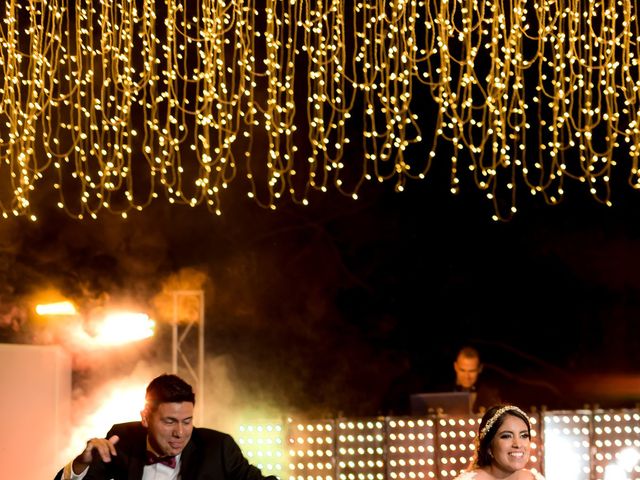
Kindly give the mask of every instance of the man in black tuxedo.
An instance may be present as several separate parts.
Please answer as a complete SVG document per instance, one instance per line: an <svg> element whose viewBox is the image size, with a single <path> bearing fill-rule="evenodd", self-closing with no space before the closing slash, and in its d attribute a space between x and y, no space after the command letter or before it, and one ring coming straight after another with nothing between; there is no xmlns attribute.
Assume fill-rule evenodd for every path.
<svg viewBox="0 0 640 480"><path fill-rule="evenodd" d="M141 421L114 425L105 438L96 438L89 440L83 452L57 474L54 480L153 480L157 479L178 480L265 480L259 469L249 464L236 443L230 435L210 429L193 427L193 416L195 396L191 386L175 375L164 374L151 381L147 388L145 409L141 412ZM269 480L276 480L276 477L265 477Z"/></svg>

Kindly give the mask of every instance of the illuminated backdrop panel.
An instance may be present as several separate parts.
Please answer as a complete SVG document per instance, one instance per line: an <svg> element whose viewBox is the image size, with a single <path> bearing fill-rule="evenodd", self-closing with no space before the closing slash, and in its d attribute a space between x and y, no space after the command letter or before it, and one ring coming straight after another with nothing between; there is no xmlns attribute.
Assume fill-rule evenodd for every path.
<svg viewBox="0 0 640 480"><path fill-rule="evenodd" d="M274 453L266 453L264 435L268 427L272 433L270 445L289 445L284 456L275 455L281 460L281 466L268 468L285 480L451 480L469 466L475 452L475 441L479 418L475 416L433 416L424 417L387 417L326 419L319 421L298 421L291 419L281 423L244 425L239 432L240 445L254 463L261 465L273 465ZM529 414L532 427L532 449L529 467L543 473L548 480L640 480L640 412L636 410L581 410L577 411L553 411Z"/></svg>

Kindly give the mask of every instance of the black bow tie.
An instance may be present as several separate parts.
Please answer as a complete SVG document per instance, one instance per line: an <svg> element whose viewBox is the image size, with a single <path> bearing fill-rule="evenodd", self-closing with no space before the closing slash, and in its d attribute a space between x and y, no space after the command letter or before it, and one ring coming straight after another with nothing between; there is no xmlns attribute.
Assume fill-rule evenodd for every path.
<svg viewBox="0 0 640 480"><path fill-rule="evenodd" d="M161 463L171 468L175 468L176 464L176 460L175 456L167 456L159 457L152 452L148 451L146 453L146 465L151 465L157 463Z"/></svg>

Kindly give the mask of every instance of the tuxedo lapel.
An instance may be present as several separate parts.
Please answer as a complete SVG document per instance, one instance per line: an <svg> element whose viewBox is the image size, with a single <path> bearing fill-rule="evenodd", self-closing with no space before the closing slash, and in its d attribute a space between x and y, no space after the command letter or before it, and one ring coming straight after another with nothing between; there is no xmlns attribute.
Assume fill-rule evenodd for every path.
<svg viewBox="0 0 640 480"><path fill-rule="evenodd" d="M143 471L145 464L145 459L138 455L134 455L131 459L128 469L128 480L142 480Z"/></svg>
<svg viewBox="0 0 640 480"><path fill-rule="evenodd" d="M146 430L135 432L136 433L131 432L130 437L133 441L130 445L130 449L123 449L126 451L121 451L117 448L120 446L116 444L117 455L115 458L123 462L122 468L123 478L126 471L126 480L141 480L143 475L143 471L146 461Z"/></svg>
<svg viewBox="0 0 640 480"><path fill-rule="evenodd" d="M183 450L180 459L180 475L181 479L195 479L195 473L194 457L196 454L194 443L192 438Z"/></svg>

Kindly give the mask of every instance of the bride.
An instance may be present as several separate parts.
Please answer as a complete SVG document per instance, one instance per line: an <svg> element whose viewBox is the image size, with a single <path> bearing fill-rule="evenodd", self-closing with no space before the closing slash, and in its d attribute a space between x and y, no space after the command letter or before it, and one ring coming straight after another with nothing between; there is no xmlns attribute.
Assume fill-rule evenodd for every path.
<svg viewBox="0 0 640 480"><path fill-rule="evenodd" d="M531 431L529 418L519 407L511 405L497 405L488 409L482 418L476 440L477 449L475 458L469 469L458 476L455 480L501 480L505 479L514 480L545 480L539 472L525 468L529 460L530 453Z"/></svg>

